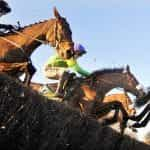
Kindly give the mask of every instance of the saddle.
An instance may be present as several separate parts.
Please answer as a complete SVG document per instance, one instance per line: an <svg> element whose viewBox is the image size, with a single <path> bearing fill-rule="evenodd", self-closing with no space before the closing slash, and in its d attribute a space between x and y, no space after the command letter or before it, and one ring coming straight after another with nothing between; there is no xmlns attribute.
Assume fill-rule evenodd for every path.
<svg viewBox="0 0 150 150"><path fill-rule="evenodd" d="M70 97L74 95L74 92L73 92L76 88L80 86L80 85L83 80L83 78L81 77L76 76L76 74L72 73L67 82L65 83L64 88L64 99L67 99L67 97Z"/></svg>

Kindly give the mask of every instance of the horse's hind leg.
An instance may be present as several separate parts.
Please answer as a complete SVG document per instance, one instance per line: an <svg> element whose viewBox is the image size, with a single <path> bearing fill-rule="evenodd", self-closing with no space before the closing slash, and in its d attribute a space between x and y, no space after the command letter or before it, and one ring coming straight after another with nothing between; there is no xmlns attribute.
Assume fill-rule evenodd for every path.
<svg viewBox="0 0 150 150"><path fill-rule="evenodd" d="M116 110L120 109L122 113L123 116L122 119L119 120L120 124L121 135L122 134L124 133L124 130L126 126L126 124L128 120L129 119L128 114L122 105L122 103L117 101L112 101L114 102L109 102L101 104L96 103L98 104L94 105L96 106L94 112L97 117L99 117L103 116L112 110L116 109L114 110ZM116 116L113 118L115 119ZM116 112L115 116L116 114L117 114Z"/></svg>
<svg viewBox="0 0 150 150"><path fill-rule="evenodd" d="M36 70L36 69L32 64L30 61L27 66L25 74L27 75L25 75L24 84L27 86L29 86L31 80L33 75L35 74Z"/></svg>

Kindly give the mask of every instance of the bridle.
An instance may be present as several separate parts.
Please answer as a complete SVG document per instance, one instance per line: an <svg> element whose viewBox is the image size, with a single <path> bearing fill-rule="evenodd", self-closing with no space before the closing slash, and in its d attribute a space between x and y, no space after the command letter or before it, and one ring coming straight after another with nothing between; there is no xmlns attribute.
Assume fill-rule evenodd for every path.
<svg viewBox="0 0 150 150"><path fill-rule="evenodd" d="M51 42L53 46L56 50L59 49L60 45L60 43L69 43L73 44L73 42L69 42L66 40L62 40L62 36L61 38L58 38L58 20L55 21L54 30L54 40L52 41ZM46 39L48 42L49 37L50 37L52 32L49 31L51 30L49 30L46 35Z"/></svg>

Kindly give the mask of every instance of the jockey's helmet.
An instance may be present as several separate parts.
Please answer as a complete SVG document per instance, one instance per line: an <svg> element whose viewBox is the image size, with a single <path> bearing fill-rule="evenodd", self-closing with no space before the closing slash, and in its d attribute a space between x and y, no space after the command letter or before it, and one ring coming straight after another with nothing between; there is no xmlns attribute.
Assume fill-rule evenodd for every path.
<svg viewBox="0 0 150 150"><path fill-rule="evenodd" d="M79 43L74 43L74 50L76 54L81 55L85 54L87 52L84 47L84 46Z"/></svg>

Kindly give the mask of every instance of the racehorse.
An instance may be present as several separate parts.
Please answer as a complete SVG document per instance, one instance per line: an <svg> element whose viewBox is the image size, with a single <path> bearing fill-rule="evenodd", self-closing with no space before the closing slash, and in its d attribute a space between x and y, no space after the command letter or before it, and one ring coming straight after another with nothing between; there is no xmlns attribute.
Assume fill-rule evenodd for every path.
<svg viewBox="0 0 150 150"><path fill-rule="evenodd" d="M123 116L123 120L127 120L124 118L128 118L128 115L126 111L122 105L122 103L116 100L112 102L110 102L104 103L103 100L106 93L112 89L118 87L122 88L126 91L131 93L137 96L137 97L141 97L144 93L144 91L137 80L131 72L129 66L128 66L124 69L125 68L106 69L93 72L93 73L86 78L75 78L71 80L69 80L65 87L65 92L63 100L66 101L69 105L82 111L93 116L98 119L100 117L106 114L112 110L112 109L116 109L115 115L111 118L111 122L115 122L117 119L118 114L120 108L121 109ZM33 84L31 84L31 87L35 89L40 89L41 85ZM120 121L120 125L122 125L122 120L118 120ZM122 129L125 127L121 127Z"/></svg>
<svg viewBox="0 0 150 150"><path fill-rule="evenodd" d="M134 115L136 112L135 108L133 107L133 103L131 99L125 91L124 93L120 93L110 94L105 96L103 102L107 102L116 101L116 100L122 103L123 107L124 107L128 114L129 115Z"/></svg>
<svg viewBox="0 0 150 150"><path fill-rule="evenodd" d="M20 76L20 73L25 72L26 76L25 79L25 83L28 85L32 77L35 72L35 70L31 63L30 58L30 57L34 50L42 44L46 44L50 43L53 48L54 46L56 50L59 55L64 58L68 58L72 57L74 53L73 46L74 44L72 40L72 33L69 25L65 18L61 17L61 16L55 7L54 10L54 14L55 18L47 20L37 23L26 26L17 30L14 30L2 36L0 36L0 70L1 72L5 72L14 77L16 77Z"/></svg>

